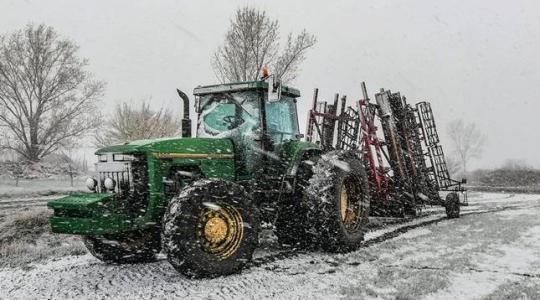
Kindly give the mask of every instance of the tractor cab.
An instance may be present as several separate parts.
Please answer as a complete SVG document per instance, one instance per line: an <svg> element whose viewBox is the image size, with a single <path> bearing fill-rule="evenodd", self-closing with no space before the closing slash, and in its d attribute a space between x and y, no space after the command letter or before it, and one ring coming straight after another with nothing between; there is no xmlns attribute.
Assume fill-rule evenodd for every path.
<svg viewBox="0 0 540 300"><path fill-rule="evenodd" d="M262 81L246 82L198 87L193 91L196 98L195 106L198 117L196 133L197 137L212 138L228 138L232 140L235 146L235 153L240 164L238 169L239 175L246 174L252 174L256 170L260 170L265 156L272 156L281 149L283 145L289 142L296 141L301 137L299 133L296 100L300 95L299 91L289 87L276 85L272 82Z"/></svg>
<svg viewBox="0 0 540 300"><path fill-rule="evenodd" d="M269 99L269 83L265 81L247 82L198 87L193 91L196 98L196 108L199 118L197 126L197 137L228 137L237 135L256 136L267 135L277 145L289 140L295 140L299 139L298 120L296 105L296 98L300 96L300 92L296 89L283 86L279 87L281 91L277 99Z"/></svg>

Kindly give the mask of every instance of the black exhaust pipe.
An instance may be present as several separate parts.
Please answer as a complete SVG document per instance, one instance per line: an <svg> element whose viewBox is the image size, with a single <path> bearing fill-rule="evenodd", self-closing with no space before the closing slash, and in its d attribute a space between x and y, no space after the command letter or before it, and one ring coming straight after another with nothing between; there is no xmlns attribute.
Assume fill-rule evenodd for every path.
<svg viewBox="0 0 540 300"><path fill-rule="evenodd" d="M183 117L181 127L182 125L182 137L191 137L191 121L189 117L189 99L187 95L183 92L177 88L177 92L180 98L182 99L183 103Z"/></svg>

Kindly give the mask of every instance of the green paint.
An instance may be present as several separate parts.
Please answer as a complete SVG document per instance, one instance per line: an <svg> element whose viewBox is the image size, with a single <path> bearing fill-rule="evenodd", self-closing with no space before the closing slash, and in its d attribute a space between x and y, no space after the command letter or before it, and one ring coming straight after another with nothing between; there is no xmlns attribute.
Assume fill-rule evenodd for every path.
<svg viewBox="0 0 540 300"><path fill-rule="evenodd" d="M92 235L115 234L115 233L133 231L139 229L149 228L151 226L156 226L155 222L148 223L144 221L144 218L134 219L128 216L124 216L119 214L109 216L105 215L88 218L61 217L55 216L51 217L50 222L53 232L58 233L63 233L85 235Z"/></svg>
<svg viewBox="0 0 540 300"><path fill-rule="evenodd" d="M58 233L91 234L97 234L97 232L104 233L108 230L114 232L120 228L118 225L122 219L117 211L114 199L114 194L110 193L78 193L48 203L48 207L54 209L54 215L50 220L52 231Z"/></svg>
<svg viewBox="0 0 540 300"><path fill-rule="evenodd" d="M82 208L87 209L92 209L105 204L109 202L113 199L114 195L112 194L85 193L84 193L77 193L48 203L48 207L54 209L67 209L65 210Z"/></svg>
<svg viewBox="0 0 540 300"><path fill-rule="evenodd" d="M287 162L287 167L286 174L291 174L296 167L300 164L302 158L302 154L308 151L318 153L320 153L320 149L318 145L309 142L301 141L293 141L284 144L281 150L283 159Z"/></svg>
<svg viewBox="0 0 540 300"><path fill-rule="evenodd" d="M196 138L165 138L163 139L141 140L122 145L118 145L102 148L96 151L96 154L119 153L131 154L134 153L166 153L170 152L193 153L203 153L208 154L212 153L233 154L233 146L229 139Z"/></svg>
<svg viewBox="0 0 540 300"><path fill-rule="evenodd" d="M318 146L311 143L298 141L296 137L297 129L297 117L295 113L288 119L283 117L287 111L296 112L295 98L300 97L300 92L294 88L282 87L283 99L279 102L265 103L268 84L262 81L247 82L197 87L193 93L198 96L249 91L261 91L254 94L269 112L265 125L274 122L268 127L268 133L275 142L273 160L264 155L259 155L262 162L255 173L246 172L246 163L240 153L250 152L250 149L237 149L243 145L235 143L233 138L169 138L137 141L121 145L110 146L97 150L96 154L107 158L107 162L111 162L114 154L127 154L145 158L146 163L148 190L146 207L141 212L133 213L124 210L120 204L119 196L113 193L80 193L49 202L48 206L54 210L54 215L49 221L54 232L87 235L113 234L158 226L168 204L170 197L167 190L170 186L170 176L178 171L187 170L202 178L219 179L233 181L250 181L259 180L279 183L283 177L291 174L299 162L304 151L318 151ZM289 131L287 135L282 134L283 129Z"/></svg>

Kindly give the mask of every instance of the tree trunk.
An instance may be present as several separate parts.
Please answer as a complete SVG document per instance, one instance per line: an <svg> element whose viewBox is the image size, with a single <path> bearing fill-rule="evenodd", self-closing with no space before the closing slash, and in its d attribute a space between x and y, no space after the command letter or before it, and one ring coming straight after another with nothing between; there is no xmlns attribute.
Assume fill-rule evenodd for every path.
<svg viewBox="0 0 540 300"><path fill-rule="evenodd" d="M70 182L72 188L74 186L73 179L73 172L71 164L70 163L69 168Z"/></svg>

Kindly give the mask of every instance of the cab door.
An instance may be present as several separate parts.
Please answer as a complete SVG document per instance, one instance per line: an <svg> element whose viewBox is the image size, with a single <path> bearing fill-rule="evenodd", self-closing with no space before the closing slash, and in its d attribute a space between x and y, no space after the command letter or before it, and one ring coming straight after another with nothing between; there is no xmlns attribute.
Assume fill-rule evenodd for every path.
<svg viewBox="0 0 540 300"><path fill-rule="evenodd" d="M279 101L267 102L265 104L265 116L266 134L269 138L272 146L272 152L275 159L268 161L265 172L270 175L280 179L288 165L282 154L282 149L285 144L289 142L298 140L299 136L298 121L296 105L296 99L291 97L283 96Z"/></svg>

